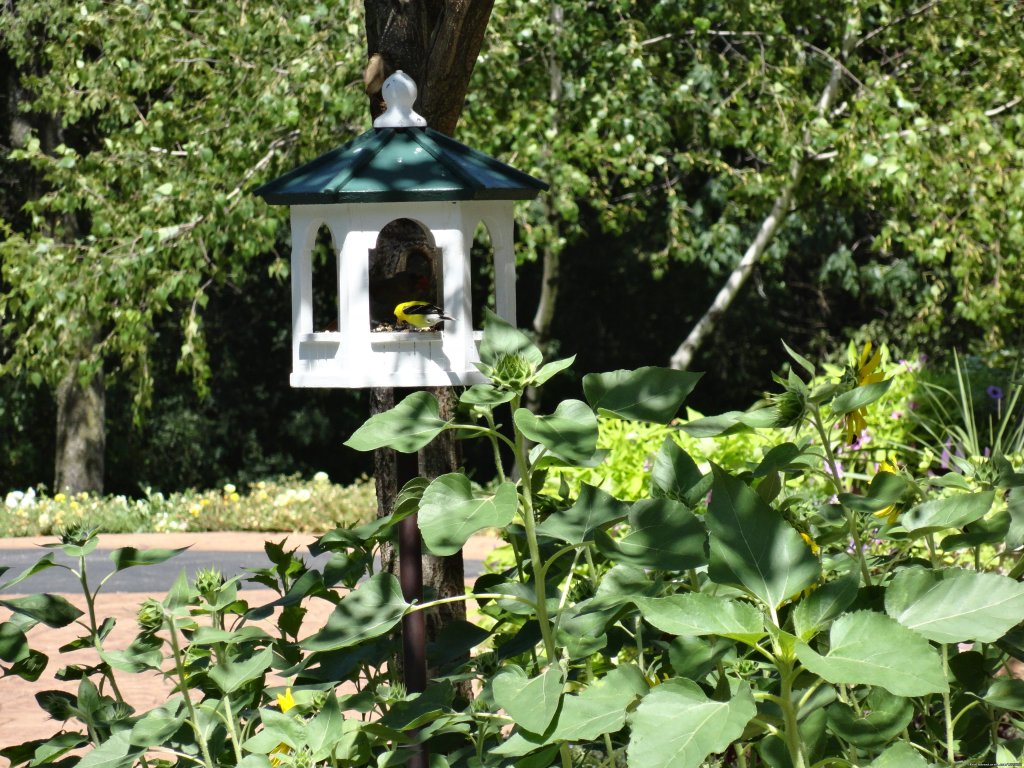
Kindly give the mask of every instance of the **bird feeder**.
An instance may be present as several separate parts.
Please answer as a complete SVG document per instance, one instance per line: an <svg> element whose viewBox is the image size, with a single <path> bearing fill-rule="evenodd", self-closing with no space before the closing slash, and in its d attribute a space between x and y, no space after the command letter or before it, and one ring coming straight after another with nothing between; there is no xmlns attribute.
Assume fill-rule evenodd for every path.
<svg viewBox="0 0 1024 768"><path fill-rule="evenodd" d="M255 190L269 204L290 206L292 246L293 365L290 380L292 387L405 387L467 385L487 381L475 366L482 332L473 328L470 253L476 228L481 222L488 231L492 248L495 312L515 326L515 264L513 246L513 201L535 198L548 185L426 126L426 121L412 110L417 93L413 80L399 70L385 82L382 93L388 108L366 133ZM336 311L324 327L314 327L314 245L322 226L330 231L337 284ZM404 300L422 300L441 307L451 319L431 329L411 328L396 322L394 306Z"/></svg>

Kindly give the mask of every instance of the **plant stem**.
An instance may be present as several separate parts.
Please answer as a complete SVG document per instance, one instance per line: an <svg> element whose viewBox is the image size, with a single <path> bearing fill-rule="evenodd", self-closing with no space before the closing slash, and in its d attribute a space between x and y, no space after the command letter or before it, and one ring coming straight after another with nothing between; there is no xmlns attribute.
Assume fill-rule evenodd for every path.
<svg viewBox="0 0 1024 768"><path fill-rule="evenodd" d="M520 431L515 429L515 445L517 462L520 468L521 477L523 508L521 514L524 526L532 568L534 572L534 582L537 616L543 641L549 664L557 661L557 651L547 610L545 584L543 579L544 571L537 537L532 496L532 472L530 467L524 438ZM517 394L510 403L513 414L519 409L521 397Z"/></svg>
<svg viewBox="0 0 1024 768"><path fill-rule="evenodd" d="M616 768L615 755L615 750L609 733L605 733L603 736L605 748L608 758L608 768Z"/></svg>
<svg viewBox="0 0 1024 768"><path fill-rule="evenodd" d="M831 474L830 478L837 496L844 492L839 479L838 465L829 439L822 422L820 413L817 408L811 408L812 422L822 442L823 451ZM856 513L851 509L846 511L849 531L860 567L865 586L872 586L871 578L862 547Z"/></svg>
<svg viewBox="0 0 1024 768"><path fill-rule="evenodd" d="M89 621L89 628L94 646L99 653L102 649L102 641L99 635L99 628L95 608L95 595L91 592L88 581L85 556L80 554L78 575L86 602ZM124 699L118 687L112 669L106 664L103 675L109 683L118 703L124 703Z"/></svg>
<svg viewBox="0 0 1024 768"><path fill-rule="evenodd" d="M934 537L932 533L925 534L925 539L929 554L930 563L934 569L938 569L940 565L937 553Z"/></svg>
<svg viewBox="0 0 1024 768"><path fill-rule="evenodd" d="M496 599L513 600L521 602L532 607L533 603L523 597L517 595L501 593L471 593L469 594L458 595L422 603L417 603L409 608L409 613L430 609L435 607L460 601L464 601L482 599Z"/></svg>
<svg viewBox="0 0 1024 768"><path fill-rule="evenodd" d="M946 691L942 694L944 719L945 723L946 755L947 762L952 766L955 760L954 739L954 725L952 715L950 694L947 686ZM949 677L948 654L948 646L944 642L941 646L942 650L942 654L943 672L948 682Z"/></svg>
<svg viewBox="0 0 1024 768"><path fill-rule="evenodd" d="M182 655L177 635L177 629L173 616L167 614L166 621L169 629L170 641L178 678L178 688L183 697L190 716L190 722L201 750L206 768L216 768L209 751L209 747L199 725L196 710L189 694L188 687L185 680L185 673Z"/></svg>
<svg viewBox="0 0 1024 768"><path fill-rule="evenodd" d="M236 762L240 763L243 759L243 757L237 732L235 718L230 700L230 694L225 693L223 700L226 714L225 721L225 725L232 743L236 758Z"/></svg>
<svg viewBox="0 0 1024 768"><path fill-rule="evenodd" d="M518 428L514 432L515 454L521 477L523 507L521 511L534 578L537 617L547 658L548 664L558 663L558 654L546 605L546 594L544 577L546 569L542 562L536 531L536 526L532 496L532 471L530 466L524 437ZM572 768L572 760L568 745L564 741L559 748L560 756L563 768ZM509 404L513 415L520 408L521 395L517 394Z"/></svg>
<svg viewBox="0 0 1024 768"><path fill-rule="evenodd" d="M505 482L506 478L503 467L498 440L496 436L498 434L493 414L490 410L484 410L484 416L489 430L488 439L492 446L495 464L499 482Z"/></svg>
<svg viewBox="0 0 1024 768"><path fill-rule="evenodd" d="M782 709L784 718L784 738L793 768L805 768L806 764L802 750L796 708L793 701L792 683L796 676L790 662L780 662L778 666L781 676L781 687L779 704Z"/></svg>

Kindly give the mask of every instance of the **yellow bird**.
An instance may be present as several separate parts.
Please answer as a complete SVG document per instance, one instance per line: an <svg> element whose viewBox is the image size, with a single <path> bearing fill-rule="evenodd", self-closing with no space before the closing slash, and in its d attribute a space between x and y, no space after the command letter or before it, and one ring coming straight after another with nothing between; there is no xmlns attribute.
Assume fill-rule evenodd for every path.
<svg viewBox="0 0 1024 768"><path fill-rule="evenodd" d="M444 310L431 303L420 301L407 301L399 304L395 307L394 314L398 321L403 322L418 328L431 328L446 321L453 321L453 318L444 315Z"/></svg>

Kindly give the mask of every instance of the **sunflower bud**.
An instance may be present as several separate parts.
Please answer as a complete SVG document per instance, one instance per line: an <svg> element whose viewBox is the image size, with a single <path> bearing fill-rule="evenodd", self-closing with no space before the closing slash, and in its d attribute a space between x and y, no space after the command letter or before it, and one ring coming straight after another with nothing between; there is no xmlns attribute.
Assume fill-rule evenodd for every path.
<svg viewBox="0 0 1024 768"><path fill-rule="evenodd" d="M69 523L61 529L59 536L62 544L68 545L83 546L95 535L96 529L79 521L75 521Z"/></svg>
<svg viewBox="0 0 1024 768"><path fill-rule="evenodd" d="M201 569L196 572L194 583L196 590L207 600L211 602L217 591L224 585L224 578L220 571L212 567L211 568Z"/></svg>
<svg viewBox="0 0 1024 768"><path fill-rule="evenodd" d="M784 428L799 425L803 419L807 409L807 400L805 392L794 388L787 387L782 393L768 395L769 403L775 414L771 426L777 428Z"/></svg>
<svg viewBox="0 0 1024 768"><path fill-rule="evenodd" d="M148 633L152 633L158 630L162 627L164 619L164 609L162 604L158 601L152 598L147 598L140 606L137 613L137 622L142 631Z"/></svg>
<svg viewBox="0 0 1024 768"><path fill-rule="evenodd" d="M536 369L525 356L518 354L512 354L504 353L499 357L490 373L490 377L495 386L515 392L523 392L531 382Z"/></svg>
<svg viewBox="0 0 1024 768"><path fill-rule="evenodd" d="M37 703L50 715L52 719L59 721L65 721L76 715L76 711L72 703L71 695L61 691L51 690L43 691L36 695Z"/></svg>
<svg viewBox="0 0 1024 768"><path fill-rule="evenodd" d="M108 717L109 722L120 722L125 721L132 717L135 711L130 705L124 702L113 702Z"/></svg>

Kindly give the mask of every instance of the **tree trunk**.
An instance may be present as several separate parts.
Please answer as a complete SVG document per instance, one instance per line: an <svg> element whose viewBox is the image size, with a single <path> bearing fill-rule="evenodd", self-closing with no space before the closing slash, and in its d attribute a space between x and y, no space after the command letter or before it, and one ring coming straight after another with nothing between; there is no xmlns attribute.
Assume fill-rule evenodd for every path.
<svg viewBox="0 0 1024 768"><path fill-rule="evenodd" d="M102 493L104 482L105 452L105 388L102 368L86 386L79 381L78 373L79 357L70 361L68 371L57 387L55 394L57 410L54 491L68 493L87 492ZM51 155L63 140L60 118L50 114L39 117L36 127L42 150ZM82 228L72 212L51 223L54 237L71 242L80 239ZM32 190L32 200L43 191L38 187Z"/></svg>
<svg viewBox="0 0 1024 768"><path fill-rule="evenodd" d="M371 115L375 117L384 110L379 88L386 76L401 69L417 83L418 96L415 108L433 129L449 135L453 134L462 110L470 79L490 16L493 0L365 0L368 67L366 77ZM460 554L445 558L423 556L424 585L427 596L448 597L464 594L463 558ZM453 437L446 434L436 439L420 452L419 472L429 478L455 470L460 463ZM388 450L377 450L375 457L378 514L388 514L393 508L397 489L394 453ZM428 638L435 638L440 629L452 620L465 618L465 605L459 601L432 612L427 618ZM378 390L371 393L371 414L390 409L397 398L394 390ZM442 418L449 418L458 399L449 387L432 390L441 405ZM392 550L384 555L384 567L393 572L397 570L397 553Z"/></svg>
<svg viewBox="0 0 1024 768"><path fill-rule="evenodd" d="M794 197L802 179L808 159L806 152L811 139L809 127L802 133L801 150L791 161L787 180L774 201L771 211L763 221L754 239L720 290L709 308L691 330L687 337L671 356L670 365L673 369L688 370L698 349L715 328L751 274L788 214ZM857 19L851 16L847 21L840 54L834 61L830 76L817 104L817 113L819 117L827 118L839 92L839 87L845 67L845 63L857 42Z"/></svg>
<svg viewBox="0 0 1024 768"><path fill-rule="evenodd" d="M81 492L101 493L103 489L105 440L105 390L102 372L96 374L87 386L82 386L73 370L65 378L56 389L57 424L54 491L70 494Z"/></svg>
<svg viewBox="0 0 1024 768"><path fill-rule="evenodd" d="M471 74L480 50L494 0L420 0L414 3L403 0L365 0L368 57L378 54L382 56L385 75L401 69L417 83L418 93L415 109L427 119L429 126L445 134L453 134L463 107ZM378 90L370 93L371 114L377 117L383 110L383 101Z"/></svg>

